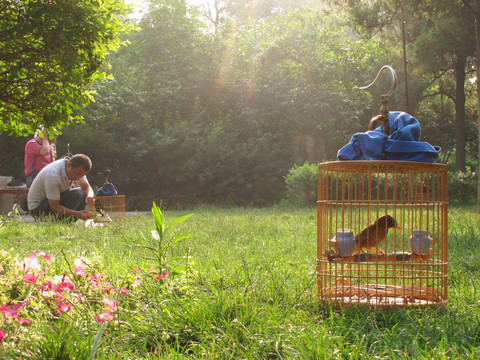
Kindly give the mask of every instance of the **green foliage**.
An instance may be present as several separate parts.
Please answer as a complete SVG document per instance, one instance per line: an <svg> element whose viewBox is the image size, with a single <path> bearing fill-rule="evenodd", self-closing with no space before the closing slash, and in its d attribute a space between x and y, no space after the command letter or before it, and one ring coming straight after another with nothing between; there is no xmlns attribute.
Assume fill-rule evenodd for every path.
<svg viewBox="0 0 480 360"><path fill-rule="evenodd" d="M476 197L478 186L478 174L473 170L467 166L466 171L449 171L448 176L448 185L449 201L454 204L471 204L476 203Z"/></svg>
<svg viewBox="0 0 480 360"><path fill-rule="evenodd" d="M475 82L474 72L470 69L475 68L475 13L472 9L472 2L468 1L453 2L449 0L428 1L422 0L403 1L391 0L359 1L340 0L330 1L346 11L352 21L352 27L365 38L383 39L385 46L399 49L388 62L395 67L399 76L399 83L396 91L390 100L390 109L407 111L418 118L426 130L421 134L432 140L449 154L455 148L457 170L464 170L468 161L468 149L475 146L477 129L472 133L470 129L478 127L476 115L478 108L476 91L470 91ZM403 44L405 53L400 53ZM408 104L406 93L408 84ZM393 108L392 103L398 107Z"/></svg>
<svg viewBox="0 0 480 360"><path fill-rule="evenodd" d="M69 322L64 319L59 319L57 324L53 327L48 326L44 326L40 335L40 341L32 347L34 349L36 358L40 360L57 359L67 360L74 359L89 359L89 355L91 354L92 340L90 333L94 331L97 326L91 326L91 329L80 328ZM106 323L99 327L104 328Z"/></svg>
<svg viewBox="0 0 480 360"><path fill-rule="evenodd" d="M31 134L42 124L51 129L54 127L61 128L65 125L81 119L74 111L92 101L92 93L86 89L88 85L105 77L104 73L97 71L105 62L108 53L117 50L121 43L118 35L132 28L119 19L129 11L122 0L108 0L102 1L86 0L81 2L74 0L51 1L43 0L29 0L25 1L3 1L0 8L0 133L23 135Z"/></svg>
<svg viewBox="0 0 480 360"><path fill-rule="evenodd" d="M369 91L357 91L354 86L369 84L381 65L388 63L396 67L400 82L389 103L390 110L404 110L403 80L399 25L400 3L389 0L356 2L356 24L337 12L327 11L324 5L313 6L309 1L266 1L256 2L223 0L222 20L217 23L213 34L184 0L155 0L149 2L148 13L139 21L140 31L122 35L120 42L131 43L105 58L113 67L101 69L114 77L91 86L95 101L89 107L76 110L72 115L84 117L86 124L73 124L63 128L57 143L59 154L64 153L69 142L74 153L87 153L92 159L95 169L88 175L92 185L101 186L105 179L98 173L107 168L112 170L111 180L126 197L129 209L149 209L152 200L169 208L186 207L193 204L206 203L265 206L285 198L285 177L295 164L316 163L335 159L337 151L358 131L365 131L370 118L378 112L378 98L390 84L380 83ZM430 9L417 9L419 1L404 4L407 15L410 111L422 124L422 140L442 148L442 162L450 162L456 143L453 135L455 114L454 97L454 74L448 66L456 56L444 56L445 46L453 52L453 47L434 39L448 36L466 38L472 23L462 29L453 25L463 18L456 13L429 13ZM467 166L476 167L477 146L475 85L466 80L467 105L466 118ZM3 160L0 173L18 176L22 169L23 141L18 143L2 137ZM440 1L437 6L457 8L447 1ZM454 48L469 50L463 40ZM353 2L341 1L336 6L350 6ZM370 36L362 40L355 30ZM442 81L436 80L441 71Z"/></svg>
<svg viewBox="0 0 480 360"><path fill-rule="evenodd" d="M84 152L90 155L96 169L112 168L112 180L129 200L129 206L147 209L152 199L171 207L203 202L225 204L265 206L285 197L284 177L293 164L334 159L339 148L345 144L353 133L365 128L366 120L377 110L368 94L354 89L354 85L366 83L375 64L383 63L387 52L374 40L363 42L351 36L344 18L320 11L305 9L278 13L258 22L251 19L240 25L228 22L214 35L206 33L201 22L190 15L182 0L153 1L150 11L140 22L142 30L129 36L130 45L110 57L115 80L97 87L96 102L83 113L87 126L75 125L65 130L63 138L68 139L74 152ZM103 180L92 172L91 183L101 185Z"/></svg>
<svg viewBox="0 0 480 360"><path fill-rule="evenodd" d="M308 164L307 162L300 166L294 166L285 177L285 182L287 189L287 198L294 203L302 205L314 205L317 199L318 179L318 166L314 164Z"/></svg>
<svg viewBox="0 0 480 360"><path fill-rule="evenodd" d="M172 256L172 245L194 236L181 234L175 229L193 214L174 219L166 227L164 215L154 202L152 210L157 231L152 232L155 247L143 246L141 242L134 242L136 254L129 266L125 266L125 255L131 242L122 242L122 251L109 263L118 269L108 267L109 262L95 251L78 257L73 254L79 251L73 248L78 244L79 229L85 231L85 227L66 226L55 223L43 223L35 230L35 224L25 225L13 220L2 225L2 238L10 236L10 230L18 235L17 226L26 231L23 235L29 237L28 231L40 230L43 239L48 237L50 231L57 234L64 232L77 240L72 246L66 245L65 250L57 248L52 255L34 250L26 257L19 261L12 252L0 251L0 339L2 343L0 354L8 358L37 359L76 359L111 358L106 355L113 349L117 350L116 338L120 333L123 340L137 336L133 331L139 323L151 322L163 305L166 295L173 297L168 286L178 279L178 287L185 291L185 269L180 272L175 260L182 258L189 260L187 251L185 256ZM112 224L117 244L118 238L129 239L131 233L127 234L119 227ZM106 239L106 233L91 234L98 240ZM145 250L147 257L139 257ZM30 242L27 247L36 246ZM134 236L138 239L138 231Z"/></svg>

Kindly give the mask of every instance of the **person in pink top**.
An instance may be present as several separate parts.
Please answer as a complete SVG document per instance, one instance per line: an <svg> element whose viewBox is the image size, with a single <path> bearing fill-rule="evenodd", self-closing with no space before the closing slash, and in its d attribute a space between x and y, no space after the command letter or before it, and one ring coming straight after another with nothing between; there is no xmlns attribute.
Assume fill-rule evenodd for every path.
<svg viewBox="0 0 480 360"><path fill-rule="evenodd" d="M30 187L37 174L47 165L55 161L56 157L55 150L55 146L56 138L50 138L44 128L41 132L43 136L36 134L33 139L29 140L26 144L24 162L25 168L26 186Z"/></svg>

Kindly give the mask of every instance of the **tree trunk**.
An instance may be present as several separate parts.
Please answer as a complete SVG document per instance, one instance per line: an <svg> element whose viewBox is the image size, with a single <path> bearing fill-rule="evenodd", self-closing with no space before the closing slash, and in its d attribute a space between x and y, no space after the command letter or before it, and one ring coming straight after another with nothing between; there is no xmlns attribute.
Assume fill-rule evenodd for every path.
<svg viewBox="0 0 480 360"><path fill-rule="evenodd" d="M457 59L454 65L455 69L456 85L456 96L455 103L456 119L455 123L456 143L456 171L465 171L466 167L466 151L465 146L466 146L465 123L465 75L466 57L463 55L457 55Z"/></svg>

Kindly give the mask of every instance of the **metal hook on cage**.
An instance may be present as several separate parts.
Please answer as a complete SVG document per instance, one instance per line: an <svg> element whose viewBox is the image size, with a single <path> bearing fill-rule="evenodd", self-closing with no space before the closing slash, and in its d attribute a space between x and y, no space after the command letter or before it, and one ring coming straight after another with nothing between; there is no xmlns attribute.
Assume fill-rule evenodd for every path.
<svg viewBox="0 0 480 360"><path fill-rule="evenodd" d="M388 99L392 94L396 87L397 81L397 76L395 71L392 67L388 65L384 65L379 71L376 76L373 82L366 86L362 87L354 87L360 90L367 89L375 84L383 70L386 69L390 70L392 78L392 82L390 90L385 94L381 94L381 101L380 114L371 119L367 130L373 130L381 125L384 132L388 137L390 135L390 131L388 119Z"/></svg>
<svg viewBox="0 0 480 360"><path fill-rule="evenodd" d="M106 168L103 172L99 172L96 174L100 175L104 175L105 177L105 181L104 185L108 183L108 176L111 175L111 170L107 168L107 170Z"/></svg>
<svg viewBox="0 0 480 360"><path fill-rule="evenodd" d="M388 65L384 65L379 71L376 76L373 82L366 86L362 87L354 87L360 90L368 89L369 88L375 84L379 77L381 73L384 69L389 69L391 73L392 77L392 84L390 89L388 93L386 94L381 95L383 99L383 97L387 97L391 96L396 87L397 80L397 76L395 71L392 67Z"/></svg>

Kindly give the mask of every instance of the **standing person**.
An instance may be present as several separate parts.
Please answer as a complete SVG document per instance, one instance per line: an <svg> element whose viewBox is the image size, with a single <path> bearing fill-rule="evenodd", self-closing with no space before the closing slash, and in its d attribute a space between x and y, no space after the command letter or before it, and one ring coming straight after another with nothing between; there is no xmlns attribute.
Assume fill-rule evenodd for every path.
<svg viewBox="0 0 480 360"><path fill-rule="evenodd" d="M93 191L85 175L90 171L92 164L88 156L81 154L77 154L70 158L64 158L56 161L48 165L40 171L34 180L30 188L28 195L28 206L34 218L42 217L51 214L56 216L60 219L73 219L77 218L85 220L92 218L94 214L89 211L84 210L87 204L94 195ZM77 182L80 187L72 188L73 182Z"/></svg>
<svg viewBox="0 0 480 360"><path fill-rule="evenodd" d="M43 136L35 135L35 137L27 142L25 148L25 154L24 161L26 182L26 186L30 187L37 174L47 165L55 161L56 155L54 150L55 148L56 138L49 139L48 134L43 127L41 130Z"/></svg>

